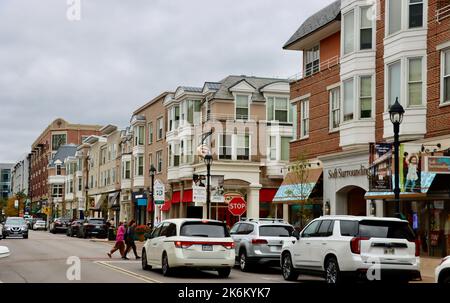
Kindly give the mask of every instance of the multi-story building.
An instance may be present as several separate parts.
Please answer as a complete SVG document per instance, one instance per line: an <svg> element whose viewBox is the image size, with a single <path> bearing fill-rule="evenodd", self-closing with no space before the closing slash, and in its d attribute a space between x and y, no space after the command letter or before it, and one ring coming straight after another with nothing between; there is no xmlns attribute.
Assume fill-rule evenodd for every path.
<svg viewBox="0 0 450 303"><path fill-rule="evenodd" d="M30 180L29 188L31 203L37 203L37 208L48 203L49 198L52 196L52 189L48 182L49 178L48 167L51 160L60 147L67 144L81 144L83 140L92 135L98 134L101 126L93 125L89 125L71 124L62 119L56 119L43 131L32 145L31 159Z"/></svg>
<svg viewBox="0 0 450 303"><path fill-rule="evenodd" d="M25 155L22 159L15 163L11 173L12 185L12 193L15 194L19 193L23 193L28 196L29 194L29 181L30 173L29 175L30 167L30 155Z"/></svg>
<svg viewBox="0 0 450 303"><path fill-rule="evenodd" d="M449 108L450 66L450 2L430 0L391 0L369 1L343 0L336 1L307 19L283 48L290 50L303 51L303 74L291 84L291 100L298 107L298 137L291 144L291 160L295 161L295 155L306 154L314 169L323 171L316 180L308 180L318 184L323 183L323 190L318 195L326 213L339 214L390 216L395 215L396 205L391 192L369 193L369 143L393 143L393 128L389 113L390 106L398 99L405 111L399 137L404 149L419 146L417 156L424 161L431 155L445 157L450 147L450 113ZM445 237L445 227L450 225L449 175L432 174L426 171L417 177L433 181L425 189L422 181L420 194L402 195L401 210L411 221L422 238L423 250L432 254L449 248L448 231ZM408 167L411 155L402 152L401 159L404 168ZM439 241L430 241L432 233L439 234ZM406 170L400 174L407 178Z"/></svg>
<svg viewBox="0 0 450 303"><path fill-rule="evenodd" d="M11 173L14 166L14 164L4 163L0 163L0 198L4 199L8 199L12 194L12 190L11 181L12 183Z"/></svg>

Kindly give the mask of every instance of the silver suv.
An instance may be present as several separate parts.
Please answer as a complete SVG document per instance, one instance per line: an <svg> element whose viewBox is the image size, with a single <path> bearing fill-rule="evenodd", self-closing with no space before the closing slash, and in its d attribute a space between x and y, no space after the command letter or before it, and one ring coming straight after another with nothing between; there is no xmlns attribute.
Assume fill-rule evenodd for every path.
<svg viewBox="0 0 450 303"><path fill-rule="evenodd" d="M282 220L266 219L242 219L240 222L236 223L229 232L235 243L236 255L237 260L242 271L249 271L253 265L260 264L279 265L282 248L286 241L296 241L293 235L294 227Z"/></svg>

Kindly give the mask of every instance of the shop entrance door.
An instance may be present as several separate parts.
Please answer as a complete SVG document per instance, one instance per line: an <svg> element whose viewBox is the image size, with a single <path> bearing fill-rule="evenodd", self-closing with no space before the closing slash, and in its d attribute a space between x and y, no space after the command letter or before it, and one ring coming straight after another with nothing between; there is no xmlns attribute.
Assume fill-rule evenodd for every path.
<svg viewBox="0 0 450 303"><path fill-rule="evenodd" d="M366 201L364 197L366 193L367 192L363 189L358 187L355 187L348 192L347 197L347 209L348 215L359 216L366 216L367 214L366 205Z"/></svg>

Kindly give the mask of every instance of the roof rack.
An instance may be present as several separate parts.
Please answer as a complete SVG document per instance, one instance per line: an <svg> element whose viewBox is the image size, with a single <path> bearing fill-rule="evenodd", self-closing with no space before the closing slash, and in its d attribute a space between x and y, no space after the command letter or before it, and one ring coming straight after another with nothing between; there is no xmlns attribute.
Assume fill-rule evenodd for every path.
<svg viewBox="0 0 450 303"><path fill-rule="evenodd" d="M262 218L258 219L254 218L241 218L240 222L241 221L258 222L258 221L271 222L275 223L276 222L283 223L287 223L284 219L266 218Z"/></svg>

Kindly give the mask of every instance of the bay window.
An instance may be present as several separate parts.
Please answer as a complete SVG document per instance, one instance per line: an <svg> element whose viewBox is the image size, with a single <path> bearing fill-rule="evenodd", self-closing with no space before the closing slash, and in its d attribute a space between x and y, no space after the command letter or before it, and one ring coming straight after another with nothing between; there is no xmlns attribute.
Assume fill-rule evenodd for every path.
<svg viewBox="0 0 450 303"><path fill-rule="evenodd" d="M307 137L309 133L309 99L305 99L305 100L300 101L301 111L301 138Z"/></svg>
<svg viewBox="0 0 450 303"><path fill-rule="evenodd" d="M360 118L371 118L372 116L372 77L370 76L364 76L360 77L360 93L359 97L360 101Z"/></svg>
<svg viewBox="0 0 450 303"><path fill-rule="evenodd" d="M171 107L169 111L169 123L168 127L169 131L171 131L177 129L179 125L180 117L180 108L177 104L176 106Z"/></svg>
<svg viewBox="0 0 450 303"><path fill-rule="evenodd" d="M366 7L362 7L360 11L360 50L371 49L372 49L372 19L371 21L370 16L372 9L372 7L368 6Z"/></svg>
<svg viewBox="0 0 450 303"><path fill-rule="evenodd" d="M289 157L290 141L293 139L290 137L281 137L281 160L284 161L289 161Z"/></svg>
<svg viewBox="0 0 450 303"><path fill-rule="evenodd" d="M131 178L131 162L129 161L125 161L122 163L123 167L123 179L125 179L127 180Z"/></svg>
<svg viewBox="0 0 450 303"><path fill-rule="evenodd" d="M354 116L354 82L353 78L343 82L343 120L344 122L353 120Z"/></svg>
<svg viewBox="0 0 450 303"><path fill-rule="evenodd" d="M354 28L355 22L354 13L353 9L345 14L343 20L344 24L343 29L344 27L344 34L343 32L344 37L343 39L344 43L343 47L344 55L346 55L353 52L354 50L355 35L354 31L355 27Z"/></svg>
<svg viewBox="0 0 450 303"><path fill-rule="evenodd" d="M235 116L237 120L248 120L249 118L249 97L246 95L236 95L236 109Z"/></svg>
<svg viewBox="0 0 450 303"><path fill-rule="evenodd" d="M394 63L393 63L388 66L388 98L387 102L388 108L395 103L396 98L399 98L399 102L401 99L401 62L399 61Z"/></svg>
<svg viewBox="0 0 450 303"><path fill-rule="evenodd" d="M333 89L332 88L329 92L330 106L330 130L335 130L339 128L340 122L340 88L338 87Z"/></svg>
<svg viewBox="0 0 450 303"><path fill-rule="evenodd" d="M401 30L402 24L402 4L403 0L389 0L388 11L388 34L393 34Z"/></svg>
<svg viewBox="0 0 450 303"><path fill-rule="evenodd" d="M228 134L223 134L219 135L219 159L223 159L230 160L232 159L232 135Z"/></svg>
<svg viewBox="0 0 450 303"><path fill-rule="evenodd" d="M275 161L277 158L277 149L276 136L270 136L269 139L269 159L273 161Z"/></svg>
<svg viewBox="0 0 450 303"><path fill-rule="evenodd" d="M409 106L419 106L423 104L423 91L422 62L422 58L412 58L408 60L408 94Z"/></svg>
<svg viewBox="0 0 450 303"><path fill-rule="evenodd" d="M137 126L134 128L134 132L135 146L140 146L144 145L144 136L145 131L144 126ZM104 161L103 164L105 163ZM105 156L106 158L106 155Z"/></svg>
<svg viewBox="0 0 450 303"><path fill-rule="evenodd" d="M140 177L144 176L144 159L143 155L139 155L135 157L135 176Z"/></svg>
<svg viewBox="0 0 450 303"><path fill-rule="evenodd" d="M197 125L200 123L201 107L201 101L199 100L189 100L187 104L187 120L189 124L193 124Z"/></svg>
<svg viewBox="0 0 450 303"><path fill-rule="evenodd" d="M288 120L290 119L289 113L288 98L282 97L269 97L267 100L268 103L267 108L267 121L292 122Z"/></svg>
<svg viewBox="0 0 450 303"><path fill-rule="evenodd" d="M237 135L237 153L236 151L237 156L237 160L249 160L250 158L250 136L246 134L247 135Z"/></svg>
<svg viewBox="0 0 450 303"><path fill-rule="evenodd" d="M422 27L423 25L423 0L408 0L409 2L409 28L413 28Z"/></svg>
<svg viewBox="0 0 450 303"><path fill-rule="evenodd" d="M319 47L318 45L304 52L304 63L305 71L304 73L306 77L311 75L320 71L320 58Z"/></svg>
<svg viewBox="0 0 450 303"><path fill-rule="evenodd" d="M445 51L442 54L442 62L441 66L442 74L442 83L441 87L442 93L442 103L450 103L450 49Z"/></svg>

